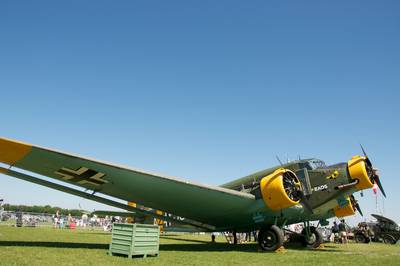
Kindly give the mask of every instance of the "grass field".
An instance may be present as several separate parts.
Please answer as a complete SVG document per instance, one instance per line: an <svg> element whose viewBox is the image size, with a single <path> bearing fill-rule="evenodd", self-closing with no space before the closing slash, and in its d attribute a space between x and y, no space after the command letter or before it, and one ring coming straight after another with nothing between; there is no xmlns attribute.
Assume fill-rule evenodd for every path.
<svg viewBox="0 0 400 266"><path fill-rule="evenodd" d="M132 265L285 265L400 265L400 245L388 245L376 243L370 244L357 244L351 243L346 245L326 244L324 248L313 250L304 249L294 244L290 246L282 253L260 253L255 243L236 245L230 245L221 237L217 238L217 243L209 243L210 237L206 235L170 235L161 237L160 252L160 257L137 258L131 259L124 257L107 256L107 250L111 235L100 231L78 230L62 230L50 228L16 228L8 226L0 226L0 265Z"/></svg>

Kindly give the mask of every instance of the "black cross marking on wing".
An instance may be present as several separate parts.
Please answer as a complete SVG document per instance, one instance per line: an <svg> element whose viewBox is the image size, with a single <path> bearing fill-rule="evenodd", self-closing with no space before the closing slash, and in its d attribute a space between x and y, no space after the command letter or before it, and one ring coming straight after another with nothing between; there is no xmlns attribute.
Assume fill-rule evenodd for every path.
<svg viewBox="0 0 400 266"><path fill-rule="evenodd" d="M88 183L93 185L98 186L108 183L108 181L102 178L106 175L103 173L101 173L97 171L83 167L81 167L75 170L64 167L54 173L62 176L62 179L66 180L70 182L81 184L86 184Z"/></svg>

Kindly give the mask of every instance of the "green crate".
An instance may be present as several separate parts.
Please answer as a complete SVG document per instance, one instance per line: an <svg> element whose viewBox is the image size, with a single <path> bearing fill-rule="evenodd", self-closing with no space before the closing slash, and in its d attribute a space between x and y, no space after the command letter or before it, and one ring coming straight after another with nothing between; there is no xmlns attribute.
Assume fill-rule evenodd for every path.
<svg viewBox="0 0 400 266"><path fill-rule="evenodd" d="M133 256L140 256L147 257L147 255L151 255L158 256L159 252L159 242L160 230L158 225L138 224L116 223L114 222L112 232L112 240L110 244L109 251L109 255L113 255L118 254L127 255L130 259Z"/></svg>

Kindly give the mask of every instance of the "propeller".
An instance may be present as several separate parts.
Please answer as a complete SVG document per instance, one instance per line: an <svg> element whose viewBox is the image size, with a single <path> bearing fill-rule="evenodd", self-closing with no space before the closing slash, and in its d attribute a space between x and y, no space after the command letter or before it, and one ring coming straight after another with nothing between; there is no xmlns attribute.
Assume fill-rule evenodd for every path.
<svg viewBox="0 0 400 266"><path fill-rule="evenodd" d="M352 204L354 208L356 208L358 212L359 212L362 217L363 215L363 214L361 210L360 206L358 202L352 194L350 197L351 204Z"/></svg>
<svg viewBox="0 0 400 266"><path fill-rule="evenodd" d="M288 174L284 174L283 178L283 182L285 190L285 191L290 199L294 201L300 201L300 204L305 208L312 213L313 213L313 209L304 193L300 185L299 184L301 183L296 183L296 180L292 176Z"/></svg>
<svg viewBox="0 0 400 266"><path fill-rule="evenodd" d="M366 167L367 173L370 178L370 180L377 184L377 185L385 198L386 198L386 195L380 180L380 177L378 173L378 169L374 168L373 167L371 162L365 150L361 144L360 145L360 146L364 155L366 158Z"/></svg>

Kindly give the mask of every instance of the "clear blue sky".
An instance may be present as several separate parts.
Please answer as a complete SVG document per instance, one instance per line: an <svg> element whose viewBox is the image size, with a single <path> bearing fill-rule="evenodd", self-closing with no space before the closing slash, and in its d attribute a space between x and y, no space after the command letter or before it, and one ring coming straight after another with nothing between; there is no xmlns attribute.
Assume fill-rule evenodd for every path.
<svg viewBox="0 0 400 266"><path fill-rule="evenodd" d="M400 159L400 106L400 3L396 1L242 1L1 1L0 6L0 47L1 135L44 146L176 176L208 184L219 184L277 164L275 154L282 158L317 157L331 163L346 161L360 152L358 144L363 142L373 162L380 170L388 198L385 202L385 214L400 221L400 208L397 203L400 186L398 170ZM1 175L0 196L10 203L55 205L73 208L100 209L104 206ZM367 216L376 209L371 191L359 200Z"/></svg>

